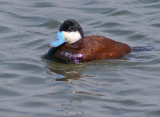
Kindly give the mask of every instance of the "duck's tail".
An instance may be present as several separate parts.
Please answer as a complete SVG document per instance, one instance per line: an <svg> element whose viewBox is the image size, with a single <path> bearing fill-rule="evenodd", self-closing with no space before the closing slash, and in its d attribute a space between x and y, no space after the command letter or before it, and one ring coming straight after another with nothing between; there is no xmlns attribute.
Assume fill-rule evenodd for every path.
<svg viewBox="0 0 160 117"><path fill-rule="evenodd" d="M154 48L150 46L135 46L137 47L133 47L132 50L134 52L139 52L146 51L150 51L154 50Z"/></svg>

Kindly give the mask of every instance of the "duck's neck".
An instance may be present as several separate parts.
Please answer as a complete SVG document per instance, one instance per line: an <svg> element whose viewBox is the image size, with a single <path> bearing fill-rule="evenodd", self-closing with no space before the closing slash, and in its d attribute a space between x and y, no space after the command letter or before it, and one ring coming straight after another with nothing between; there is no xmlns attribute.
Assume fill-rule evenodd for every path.
<svg viewBox="0 0 160 117"><path fill-rule="evenodd" d="M66 47L71 49L74 50L72 49L76 50L80 49L84 47L84 38L79 39L77 42L70 44L64 44L65 47L66 45Z"/></svg>

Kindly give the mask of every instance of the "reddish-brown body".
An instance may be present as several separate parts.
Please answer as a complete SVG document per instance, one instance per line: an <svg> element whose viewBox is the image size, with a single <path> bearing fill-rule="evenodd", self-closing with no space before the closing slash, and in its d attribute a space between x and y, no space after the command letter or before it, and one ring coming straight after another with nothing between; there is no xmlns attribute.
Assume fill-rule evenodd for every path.
<svg viewBox="0 0 160 117"><path fill-rule="evenodd" d="M48 54L51 58L63 61L64 62L80 62L93 60L98 59L116 59L122 57L128 53L132 52L131 51L131 47L126 44L118 42L115 41L104 37L98 36L86 36L84 37L75 43L71 44L64 44L59 47L51 53L51 50Z"/></svg>

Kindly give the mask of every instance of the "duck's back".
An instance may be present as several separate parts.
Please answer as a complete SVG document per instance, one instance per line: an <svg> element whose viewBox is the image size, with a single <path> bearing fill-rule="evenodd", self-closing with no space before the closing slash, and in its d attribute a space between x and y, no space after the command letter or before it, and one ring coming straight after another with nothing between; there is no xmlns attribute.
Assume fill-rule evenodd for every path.
<svg viewBox="0 0 160 117"><path fill-rule="evenodd" d="M115 41L104 37L98 36L85 36L84 39L84 46L80 51L79 49L79 53L83 53L83 57L84 57L83 59L87 61L89 60L96 59L114 59L122 57L126 54L130 52L131 52L131 47L130 47L126 44L118 42Z"/></svg>

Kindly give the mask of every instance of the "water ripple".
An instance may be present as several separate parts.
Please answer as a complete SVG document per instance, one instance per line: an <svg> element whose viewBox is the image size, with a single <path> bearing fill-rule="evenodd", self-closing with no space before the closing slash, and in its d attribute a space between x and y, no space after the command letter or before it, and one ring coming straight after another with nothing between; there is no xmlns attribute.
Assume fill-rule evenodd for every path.
<svg viewBox="0 0 160 117"><path fill-rule="evenodd" d="M95 117L99 116L124 117L132 117L139 116L144 117L148 116L157 117L160 115L159 104L159 91L160 87L159 83L160 59L159 51L160 25L160 0L123 0L119 1L109 0L88 0L76 1L72 0L69 2L65 0L58 1L48 0L11 0L1 0L0 3L1 7L0 8L0 61L0 110L1 116L11 116L16 117L20 116L39 117L43 117L82 116L90 116ZM127 43L132 47L141 47L140 51L134 51L124 58L116 60L106 60L94 61L77 65L46 61L41 58L48 50L47 44L55 37L61 22L68 18L72 18L78 21L83 28L85 35L101 35L118 41ZM145 47L151 47L148 51Z"/></svg>

